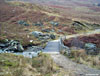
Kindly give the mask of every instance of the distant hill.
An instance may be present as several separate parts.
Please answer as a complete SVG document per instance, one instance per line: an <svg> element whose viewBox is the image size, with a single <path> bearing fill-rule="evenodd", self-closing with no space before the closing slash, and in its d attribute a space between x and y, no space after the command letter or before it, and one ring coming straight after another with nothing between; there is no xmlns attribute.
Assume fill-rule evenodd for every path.
<svg viewBox="0 0 100 76"><path fill-rule="evenodd" d="M83 0L10 0L13 1L24 1L33 2L46 3L61 3L72 2L85 3L92 3L97 2L95 3L100 3L100 0L85 0L87 1Z"/></svg>

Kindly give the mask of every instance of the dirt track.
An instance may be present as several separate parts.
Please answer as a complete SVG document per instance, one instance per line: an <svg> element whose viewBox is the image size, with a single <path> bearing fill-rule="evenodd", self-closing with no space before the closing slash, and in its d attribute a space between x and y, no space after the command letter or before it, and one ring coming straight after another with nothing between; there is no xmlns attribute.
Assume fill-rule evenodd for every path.
<svg viewBox="0 0 100 76"><path fill-rule="evenodd" d="M82 64L78 64L74 62L71 61L71 60L64 56L60 54L51 54L51 56L55 63L59 65L59 66L67 71L71 72L75 75L73 76L92 76L92 75L95 76L100 76L100 70L98 70L94 69ZM90 73L91 75L89 75Z"/></svg>

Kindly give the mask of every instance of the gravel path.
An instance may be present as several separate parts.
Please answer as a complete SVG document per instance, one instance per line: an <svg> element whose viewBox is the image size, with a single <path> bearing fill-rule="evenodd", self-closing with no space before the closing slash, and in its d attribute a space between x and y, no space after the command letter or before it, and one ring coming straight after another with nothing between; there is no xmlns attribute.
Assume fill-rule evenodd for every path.
<svg viewBox="0 0 100 76"><path fill-rule="evenodd" d="M60 54L51 54L51 56L55 63L61 67L62 68L66 70L66 71L70 71L74 73L75 76L100 76L100 70L98 70L94 69L82 64L78 64L74 62L71 61L71 60L64 56Z"/></svg>
<svg viewBox="0 0 100 76"><path fill-rule="evenodd" d="M59 40L52 40L54 41L50 41L48 42L46 48L42 51L45 53L59 53Z"/></svg>

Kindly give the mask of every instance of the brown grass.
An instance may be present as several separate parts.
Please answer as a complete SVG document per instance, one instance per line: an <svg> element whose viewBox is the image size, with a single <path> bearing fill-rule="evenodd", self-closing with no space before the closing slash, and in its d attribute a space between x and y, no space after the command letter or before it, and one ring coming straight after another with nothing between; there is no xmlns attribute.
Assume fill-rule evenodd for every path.
<svg viewBox="0 0 100 76"><path fill-rule="evenodd" d="M22 56L11 54L0 54L1 58L0 56L0 76L56 76L54 75L60 76L64 76L69 74L67 73L62 69L60 71L60 69L52 60L50 56L50 55L45 54L41 54L37 57L30 59L31 58L26 58Z"/></svg>
<svg viewBox="0 0 100 76"><path fill-rule="evenodd" d="M100 63L99 55L87 55L85 50L81 49L79 50L71 50L71 53L69 57L71 60L80 64L84 64L90 67L97 68L95 69L100 69L100 65L99 67Z"/></svg>
<svg viewBox="0 0 100 76"><path fill-rule="evenodd" d="M100 39L100 34L95 34L93 35L85 36L81 36L77 37L77 40L82 42L85 43L92 43L96 44L97 47L100 47L100 41L99 37ZM71 43L74 38L70 38L72 39L66 40L65 39L64 44L67 46L71 47Z"/></svg>

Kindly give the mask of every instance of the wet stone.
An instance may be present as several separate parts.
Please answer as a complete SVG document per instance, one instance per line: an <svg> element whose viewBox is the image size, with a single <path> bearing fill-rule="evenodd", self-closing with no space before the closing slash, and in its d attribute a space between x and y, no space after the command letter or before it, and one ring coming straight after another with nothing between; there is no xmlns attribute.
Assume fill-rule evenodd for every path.
<svg viewBox="0 0 100 76"><path fill-rule="evenodd" d="M87 54L91 54L94 55L98 53L97 49L96 44L90 43L86 43L85 46L86 51L87 49Z"/></svg>
<svg viewBox="0 0 100 76"><path fill-rule="evenodd" d="M8 41L7 43L1 44L0 43L0 47L4 52L9 51L23 51L24 49L22 45L21 46L20 42L12 40Z"/></svg>

